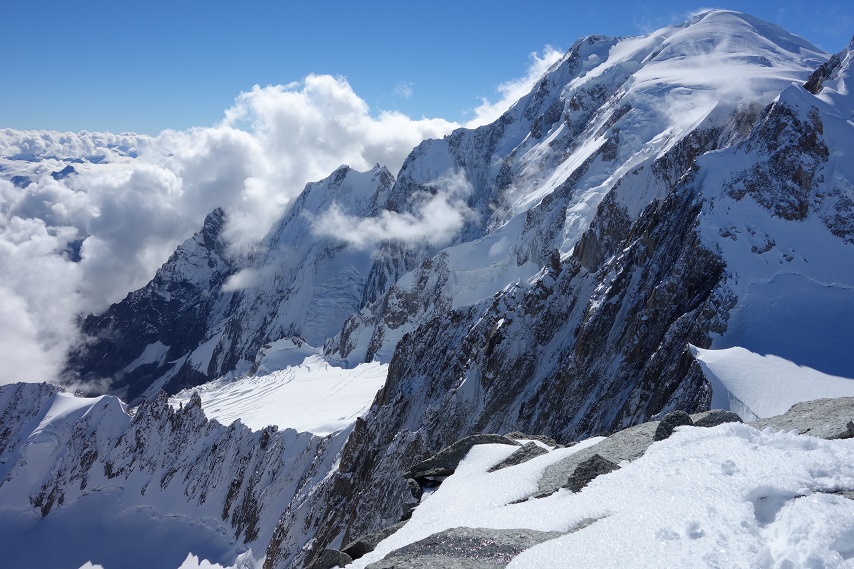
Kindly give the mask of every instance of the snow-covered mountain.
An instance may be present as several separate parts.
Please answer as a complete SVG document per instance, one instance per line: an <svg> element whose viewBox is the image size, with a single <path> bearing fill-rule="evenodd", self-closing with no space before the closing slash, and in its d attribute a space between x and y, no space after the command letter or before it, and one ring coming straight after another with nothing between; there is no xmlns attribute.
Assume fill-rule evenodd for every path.
<svg viewBox="0 0 854 569"><path fill-rule="evenodd" d="M318 346L340 329L347 315L360 308L361 296L372 263L371 252L329 239L315 238L311 231L311 220L334 204L344 213L360 217L375 215L384 203L386 195L395 178L381 165L362 174L343 165L325 180L308 185L285 216L271 230L257 250L241 256L228 251L222 235L226 214L218 208L208 216L201 231L182 244L147 286L130 294L103 314L90 316L83 322L84 339L69 356L68 375L84 382L109 377L111 390L134 402L155 396L161 388L172 394L185 387L197 385L231 372L244 373L252 369L257 355L264 345L286 337L297 337Z"/></svg>
<svg viewBox="0 0 854 569"><path fill-rule="evenodd" d="M67 377L92 383L107 380L112 392L141 407L130 417L116 398L78 399L45 387L6 387L0 393L1 510L57 520L66 512L105 508L124 519L114 500L162 517L202 521L221 541L198 537L201 549L227 564L262 564L270 568L305 566L324 550L393 524L414 504L411 484L399 475L414 464L472 433L538 432L564 443L622 430L675 410L699 412L714 404L753 419L783 412L780 406L824 395L854 395L854 313L854 159L854 102L849 91L852 45L833 57L779 28L741 13L714 10L640 38L581 38L530 92L491 125L420 143L396 177L379 165L364 174L343 166L322 181L310 184L257 248L232 251L224 239L224 210L211 212L199 233L182 244L149 284L81 325L86 336L68 356ZM461 223L423 239L387 239L375 246L354 240L348 226L330 232L330 220L358 224L390 219L425 220L437 204L454 207ZM227 421L243 412L275 421L272 405L259 412L266 396L282 406L279 427L296 426L319 434L223 427L204 418L198 409ZM312 382L349 405L303 398ZM318 420L297 409L298 402L333 410ZM211 381L195 396L182 391L170 409L160 390L173 394ZM265 451L263 436L289 450ZM732 431L730 438L758 436Z"/></svg>

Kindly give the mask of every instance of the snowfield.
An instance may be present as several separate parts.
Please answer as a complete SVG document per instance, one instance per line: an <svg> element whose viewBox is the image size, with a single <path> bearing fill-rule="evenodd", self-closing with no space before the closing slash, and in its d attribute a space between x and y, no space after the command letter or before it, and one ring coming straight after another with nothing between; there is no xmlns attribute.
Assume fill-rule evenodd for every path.
<svg viewBox="0 0 854 569"><path fill-rule="evenodd" d="M375 362L361 364L351 369L339 367L316 354L306 356L297 364L273 371L231 379L220 379L179 393L169 400L176 409L187 403L194 392L199 393L206 416L226 425L238 420L256 431L270 425L308 432L321 436L341 431L353 423L357 417L366 412L378 390L382 388L387 374L388 365ZM268 353L263 365L275 358Z"/></svg>

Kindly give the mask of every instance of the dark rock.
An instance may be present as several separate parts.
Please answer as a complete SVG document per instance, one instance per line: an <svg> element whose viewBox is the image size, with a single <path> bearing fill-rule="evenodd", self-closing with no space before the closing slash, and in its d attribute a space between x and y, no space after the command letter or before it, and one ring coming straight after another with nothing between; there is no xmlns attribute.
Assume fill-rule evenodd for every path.
<svg viewBox="0 0 854 569"><path fill-rule="evenodd" d="M420 503L417 502L410 502L403 504L403 513L400 519L401 522L404 522L410 519L414 511Z"/></svg>
<svg viewBox="0 0 854 569"><path fill-rule="evenodd" d="M502 444L519 446L518 442L504 435L490 434L476 434L462 439L442 450L434 456L412 466L403 476L416 479L428 477L448 476L454 473L459 463L473 446L481 444Z"/></svg>
<svg viewBox="0 0 854 569"><path fill-rule="evenodd" d="M342 552L348 555L354 560L358 559L376 548L377 544L391 535L404 526L406 522L401 522L376 532L362 536L351 542L341 549Z"/></svg>
<svg viewBox="0 0 854 569"><path fill-rule="evenodd" d="M540 455L548 453L548 451L540 446L533 442L528 442L504 460L489 469L488 472L493 472L510 466L514 466L525 462Z"/></svg>
<svg viewBox="0 0 854 569"><path fill-rule="evenodd" d="M573 492L578 492L590 482L597 477L620 468L617 464L597 454L594 455L578 465L570 477L565 486Z"/></svg>
<svg viewBox="0 0 854 569"><path fill-rule="evenodd" d="M660 441L665 439L672 435L676 427L684 425L692 425L693 423L689 414L683 411L678 410L666 414L657 427L653 439L655 441Z"/></svg>
<svg viewBox="0 0 854 569"><path fill-rule="evenodd" d="M653 435L657 427L658 422L649 422L615 433L604 440L590 447L581 450L546 468L539 482L537 497L548 495L563 487L574 473L578 466L593 456L598 455L617 465L624 460L630 461L642 456L646 450L653 442Z"/></svg>
<svg viewBox="0 0 854 569"><path fill-rule="evenodd" d="M722 424L735 422L739 423L744 422L735 412L719 409L712 410L692 415L693 426L702 427L713 427Z"/></svg>
<svg viewBox="0 0 854 569"><path fill-rule="evenodd" d="M353 560L350 556L340 551L332 549L326 549L305 569L331 569L338 566L342 567L352 562Z"/></svg>
<svg viewBox="0 0 854 569"><path fill-rule="evenodd" d="M452 528L435 534L390 553L385 559L367 566L371 569L433 569L439 567L450 569L496 569L505 567L513 558L532 546L560 536L559 532L544 532L521 529Z"/></svg>
<svg viewBox="0 0 854 569"><path fill-rule="evenodd" d="M854 437L854 397L822 399L794 404L787 412L781 415L752 422L749 424L758 429L771 428L787 431L795 430L800 434L805 434L824 439L845 439Z"/></svg>
<svg viewBox="0 0 854 569"><path fill-rule="evenodd" d="M418 481L412 478L407 479L407 484L409 488L413 498L419 501L423 494L423 489L421 485Z"/></svg>
<svg viewBox="0 0 854 569"><path fill-rule="evenodd" d="M527 434L517 431L506 433L506 436L517 441L530 440L539 441L550 447L558 448L563 446L552 438L542 434L532 435Z"/></svg>

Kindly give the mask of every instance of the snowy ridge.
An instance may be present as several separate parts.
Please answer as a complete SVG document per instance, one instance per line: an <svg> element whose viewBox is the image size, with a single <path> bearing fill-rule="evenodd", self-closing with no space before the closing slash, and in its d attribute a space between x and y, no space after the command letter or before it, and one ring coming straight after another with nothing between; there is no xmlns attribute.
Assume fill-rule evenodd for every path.
<svg viewBox="0 0 854 569"><path fill-rule="evenodd" d="M163 397L144 403L130 417L115 397L79 398L40 384L17 384L0 387L0 415L5 419L0 444L4 477L0 490L0 516L4 530L0 536L6 562L19 567L41 566L78 567L90 560L108 567L178 567L190 551L207 560L229 566L242 559L241 566L253 566L262 555L279 515L295 495L314 485L328 473L347 434L325 437L271 427L253 432L237 420L227 428L204 417L198 397L190 400L181 409L173 410ZM81 531L86 538L85 549L72 544ZM41 546L45 539L63 546L46 548Z"/></svg>
<svg viewBox="0 0 854 569"><path fill-rule="evenodd" d="M570 253L590 226L604 197L614 189L629 221L635 220L649 203L663 198L690 164L692 156L670 168L660 160L681 144L700 138L696 154L734 143L743 135L734 124L753 108L765 105L793 81L803 82L825 57L816 47L786 32L745 15L732 12L716 11L703 14L682 26L674 26L644 37L621 39L592 36L580 40L551 68L536 88L492 124L475 130L459 130L441 140L424 141L407 159L387 200L391 209L417 208L416 195L456 167L473 187L467 203L476 214L457 237L457 242L467 242L470 258L493 258L492 241L477 241L487 235L509 240L507 257L494 263L516 264L511 273L497 270L479 275L481 295L458 295L452 283L467 279L466 268L450 266L439 255L427 266L421 264L430 250L411 251L403 264L380 258L372 271L392 272L394 283L386 297L348 320L340 336L327 346L327 352L352 362L369 360L379 354L389 357L400 337L449 307L470 304L487 297L519 279L531 279L556 251L563 256ZM385 248L385 256L403 256L395 247ZM649 172L653 163L659 163L659 172ZM402 277L402 270L413 270L413 275Z"/></svg>

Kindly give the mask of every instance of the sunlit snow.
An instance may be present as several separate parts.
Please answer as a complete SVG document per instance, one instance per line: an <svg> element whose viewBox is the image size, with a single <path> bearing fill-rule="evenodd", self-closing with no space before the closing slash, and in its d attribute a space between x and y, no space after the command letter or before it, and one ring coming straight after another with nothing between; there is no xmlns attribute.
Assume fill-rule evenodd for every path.
<svg viewBox="0 0 854 569"><path fill-rule="evenodd" d="M671 438L654 444L643 457L609 474L598 477L578 494L563 489L548 497L512 503L532 492L543 469L578 448L558 449L519 465L489 473L488 469L516 450L503 444L475 446L455 472L414 511L411 521L365 556L347 567L362 569L394 549L452 527L519 528L570 532L524 551L510 562L508 569L579 567L656 567L667 566L692 567L848 567L854 551L854 502L831 493L854 488L854 440L827 441L789 433L757 430L745 424L728 424L713 428L681 427ZM597 520L587 527L569 533L584 520Z"/></svg>
<svg viewBox="0 0 854 569"><path fill-rule="evenodd" d="M256 431L270 425L323 435L343 430L367 410L386 378L388 366L377 362L364 363L350 369L335 366L318 354L316 350L305 345L297 347L288 339L278 342L268 350L259 367L260 375L250 375L236 379L224 378L181 392L169 400L174 407L186 404L194 391L199 393L205 415L227 425L237 419Z"/></svg>
<svg viewBox="0 0 854 569"><path fill-rule="evenodd" d="M829 375L808 367L799 365L773 354L761 355L740 347L717 350L708 350L692 347L692 352L700 362L703 370L713 389L712 408L730 409L737 413L745 420L770 417L784 413L795 403L821 398L854 396L854 379Z"/></svg>

